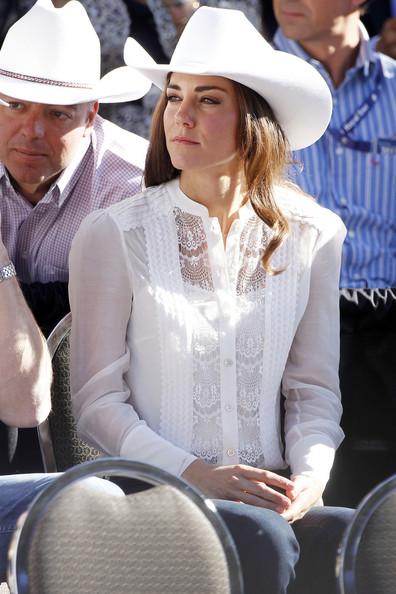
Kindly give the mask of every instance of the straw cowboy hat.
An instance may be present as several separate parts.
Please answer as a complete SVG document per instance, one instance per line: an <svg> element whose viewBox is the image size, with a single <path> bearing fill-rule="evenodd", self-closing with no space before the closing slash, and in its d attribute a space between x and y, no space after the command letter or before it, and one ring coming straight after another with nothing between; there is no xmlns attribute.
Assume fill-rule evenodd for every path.
<svg viewBox="0 0 396 594"><path fill-rule="evenodd" d="M39 103L68 105L97 100L105 102L120 102L140 98L149 91L151 84L145 77L125 66L115 69L100 79L100 42L84 7L76 0L69 1L61 8L55 8L50 0L38 0L30 10L9 29L0 52L0 92L13 98Z"/></svg>
<svg viewBox="0 0 396 594"><path fill-rule="evenodd" d="M241 83L257 92L269 103L290 144L292 149L300 149L314 143L324 132L330 120L332 108L331 93L325 81L313 67L299 58L284 52L274 50L241 12L237 10L201 7L193 15L188 22L178 42L169 64L157 64L148 56L137 52L137 42L131 38L126 41L124 52L125 63L149 78L155 85L161 88L165 86L167 73L172 72L225 77Z"/></svg>

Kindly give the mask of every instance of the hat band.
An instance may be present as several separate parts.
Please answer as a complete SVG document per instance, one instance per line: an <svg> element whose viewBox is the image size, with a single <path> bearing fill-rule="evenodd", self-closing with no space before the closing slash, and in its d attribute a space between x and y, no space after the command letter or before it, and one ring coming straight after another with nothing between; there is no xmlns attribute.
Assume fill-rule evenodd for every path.
<svg viewBox="0 0 396 594"><path fill-rule="evenodd" d="M0 75L25 81L55 86L74 88L87 89L93 89L93 86L89 84L70 82L41 78L33 76L27 75L22 74L0 69Z"/></svg>

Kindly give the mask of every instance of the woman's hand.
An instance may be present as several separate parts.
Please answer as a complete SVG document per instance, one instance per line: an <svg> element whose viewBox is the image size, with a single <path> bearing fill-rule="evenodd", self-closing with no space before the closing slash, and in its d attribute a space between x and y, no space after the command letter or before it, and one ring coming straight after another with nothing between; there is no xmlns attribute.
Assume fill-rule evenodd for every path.
<svg viewBox="0 0 396 594"><path fill-rule="evenodd" d="M227 499L270 509L279 513L286 512L292 503L286 491L292 491L295 485L292 481L273 472L240 464L227 466L219 466L210 464L198 459L186 468L182 476L186 481L197 487L207 496L212 498ZM279 489L285 492L280 492L275 489Z"/></svg>
<svg viewBox="0 0 396 594"><path fill-rule="evenodd" d="M313 506L321 497L324 489L323 485L319 480L309 476L301 475L297 475L292 480L293 487L286 490L286 495L290 498L291 502L290 506L281 514L289 523L291 523L302 518Z"/></svg>

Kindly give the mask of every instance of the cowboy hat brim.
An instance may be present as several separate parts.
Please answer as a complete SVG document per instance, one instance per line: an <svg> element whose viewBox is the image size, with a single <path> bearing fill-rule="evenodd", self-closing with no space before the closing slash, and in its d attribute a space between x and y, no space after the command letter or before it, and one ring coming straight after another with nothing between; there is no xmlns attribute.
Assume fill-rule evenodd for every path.
<svg viewBox="0 0 396 594"><path fill-rule="evenodd" d="M285 134L292 150L302 149L316 142L325 131L330 121L332 110L332 99L330 91L320 74L311 66L299 58L287 53L273 50L273 59L262 64L261 69L256 68L250 72L238 72L227 68L221 70L197 63L191 64L172 63L168 64L142 65L136 64L133 59L133 40L129 37L123 51L125 62L147 78L155 85L161 89L165 87L168 73L173 72L187 74L210 76L221 76L238 82L254 90L268 102Z"/></svg>
<svg viewBox="0 0 396 594"><path fill-rule="evenodd" d="M42 79L35 77L9 72L5 75L0 73L0 93L12 98L30 102L54 105L73 105L97 100L104 103L114 103L135 100L141 98L149 91L151 84L148 78L126 66L123 66L112 71L107 74L95 84L88 88L83 88L77 84L68 86L64 85L61 81Z"/></svg>

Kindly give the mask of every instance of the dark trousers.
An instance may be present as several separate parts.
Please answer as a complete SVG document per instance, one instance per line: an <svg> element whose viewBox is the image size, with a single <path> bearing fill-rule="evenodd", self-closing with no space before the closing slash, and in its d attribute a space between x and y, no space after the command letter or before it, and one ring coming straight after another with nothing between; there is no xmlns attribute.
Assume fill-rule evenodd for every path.
<svg viewBox="0 0 396 594"><path fill-rule="evenodd" d="M236 545L241 563L246 594L337 594L335 569L336 553L343 534L353 514L353 510L345 508L319 507L314 508L302 519L290 525L276 512L231 501L215 500L215 504L230 531Z"/></svg>
<svg viewBox="0 0 396 594"><path fill-rule="evenodd" d="M340 379L343 409L342 426L345 433L345 439L337 452L330 482L325 494L325 503L333 505L345 505L355 507L366 494L377 484L396 472L396 289L368 289L350 290L342 289L340 300L341 326Z"/></svg>

